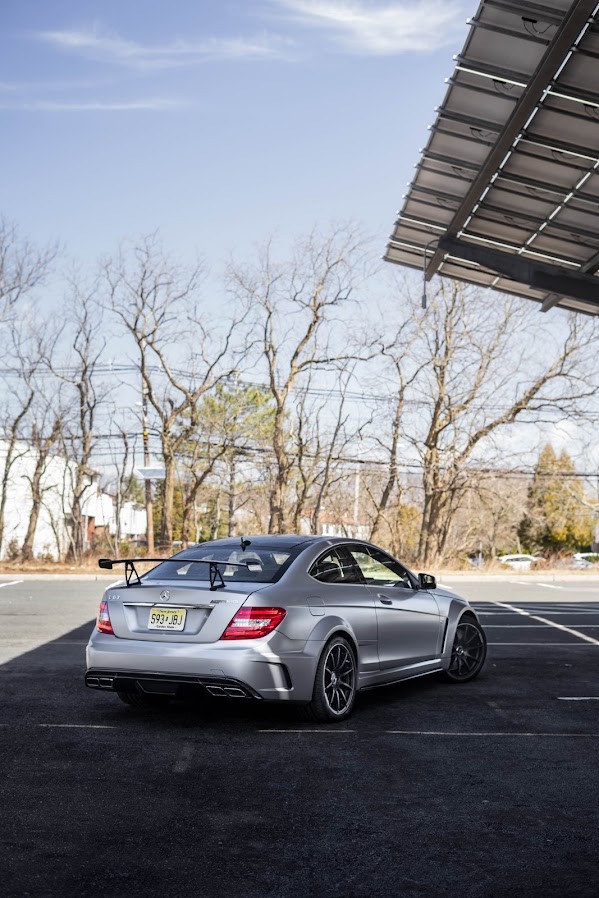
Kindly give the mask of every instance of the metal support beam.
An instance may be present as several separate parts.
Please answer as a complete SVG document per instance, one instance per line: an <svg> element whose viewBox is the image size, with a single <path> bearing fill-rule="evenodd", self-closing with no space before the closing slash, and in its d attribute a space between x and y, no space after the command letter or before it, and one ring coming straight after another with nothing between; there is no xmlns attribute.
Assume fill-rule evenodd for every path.
<svg viewBox="0 0 599 898"><path fill-rule="evenodd" d="M549 293L573 298L592 304L599 310L599 279L589 275L569 271L565 269L535 260L449 237L444 237L439 240L439 248L442 254L449 253L456 258L474 262L512 280Z"/></svg>
<svg viewBox="0 0 599 898"><path fill-rule="evenodd" d="M498 138L447 229L448 237L456 236L462 228L489 182L493 174L497 171L552 80L567 54L596 8L598 0L578 0L569 10L531 78L526 89L518 101ZM426 276L429 280L436 272L443 258L444 253L440 245L427 266Z"/></svg>
<svg viewBox="0 0 599 898"><path fill-rule="evenodd" d="M541 309L542 312L545 313L549 311L556 306L559 302L561 297L556 294L548 294L542 304Z"/></svg>

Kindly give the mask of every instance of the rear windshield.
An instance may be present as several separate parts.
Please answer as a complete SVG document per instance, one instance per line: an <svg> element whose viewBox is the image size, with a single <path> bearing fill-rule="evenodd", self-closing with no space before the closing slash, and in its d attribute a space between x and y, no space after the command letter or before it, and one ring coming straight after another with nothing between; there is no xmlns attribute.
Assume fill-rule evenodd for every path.
<svg viewBox="0 0 599 898"><path fill-rule="evenodd" d="M242 550L237 547L198 546L184 551L174 558L160 564L145 575L143 580L210 581L210 565L203 563L193 563L193 560L230 562L228 564L219 564L219 570L225 582L256 582L269 583L276 582L288 567L303 547L297 546L287 550L265 547ZM245 567L236 567L235 563L243 565L249 564L256 569L249 570Z"/></svg>

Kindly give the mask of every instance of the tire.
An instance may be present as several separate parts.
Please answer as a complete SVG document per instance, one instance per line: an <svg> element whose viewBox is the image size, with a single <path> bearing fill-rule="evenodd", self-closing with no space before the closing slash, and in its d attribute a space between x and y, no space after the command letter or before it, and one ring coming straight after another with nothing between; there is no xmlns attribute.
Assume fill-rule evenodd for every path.
<svg viewBox="0 0 599 898"><path fill-rule="evenodd" d="M133 692L117 691L117 694L121 701L130 706L144 708L164 708L170 703L170 696L164 695L155 695L138 692Z"/></svg>
<svg viewBox="0 0 599 898"><path fill-rule="evenodd" d="M487 643L484 631L477 620L469 616L460 620L457 626L452 649L452 653L449 668L442 673L443 679L453 683L463 683L472 680L480 673L485 661L487 649Z"/></svg>
<svg viewBox="0 0 599 898"><path fill-rule="evenodd" d="M357 663L354 650L348 641L340 636L332 638L326 645L319 660L316 672L312 700L302 709L304 718L321 722L337 722L345 719L350 715L354 705L357 688Z"/></svg>

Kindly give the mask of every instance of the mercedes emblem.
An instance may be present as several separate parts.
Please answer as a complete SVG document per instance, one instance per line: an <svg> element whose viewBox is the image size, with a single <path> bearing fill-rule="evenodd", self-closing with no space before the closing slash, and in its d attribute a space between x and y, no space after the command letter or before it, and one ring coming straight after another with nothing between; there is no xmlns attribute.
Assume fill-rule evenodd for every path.
<svg viewBox="0 0 599 898"><path fill-rule="evenodd" d="M160 599L164 601L168 601L170 598L170 594L169 590L164 589L160 594Z"/></svg>

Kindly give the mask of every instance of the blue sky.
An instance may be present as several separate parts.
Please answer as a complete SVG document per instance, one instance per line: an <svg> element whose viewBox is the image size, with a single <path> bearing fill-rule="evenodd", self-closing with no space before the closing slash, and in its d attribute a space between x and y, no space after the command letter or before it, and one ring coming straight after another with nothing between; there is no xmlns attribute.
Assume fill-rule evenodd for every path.
<svg viewBox="0 0 599 898"><path fill-rule="evenodd" d="M231 252L242 257L272 233L286 237L308 231L314 223L349 219L362 221L383 249L405 190L452 69L452 55L461 48L467 29L465 22L478 4L459 0L135 0L4 0L0 14L0 100L4 138L1 144L2 200L0 212L38 242L59 239L71 255L88 262L113 249L122 237L159 228L168 245L186 255L195 250L215 268Z"/></svg>

